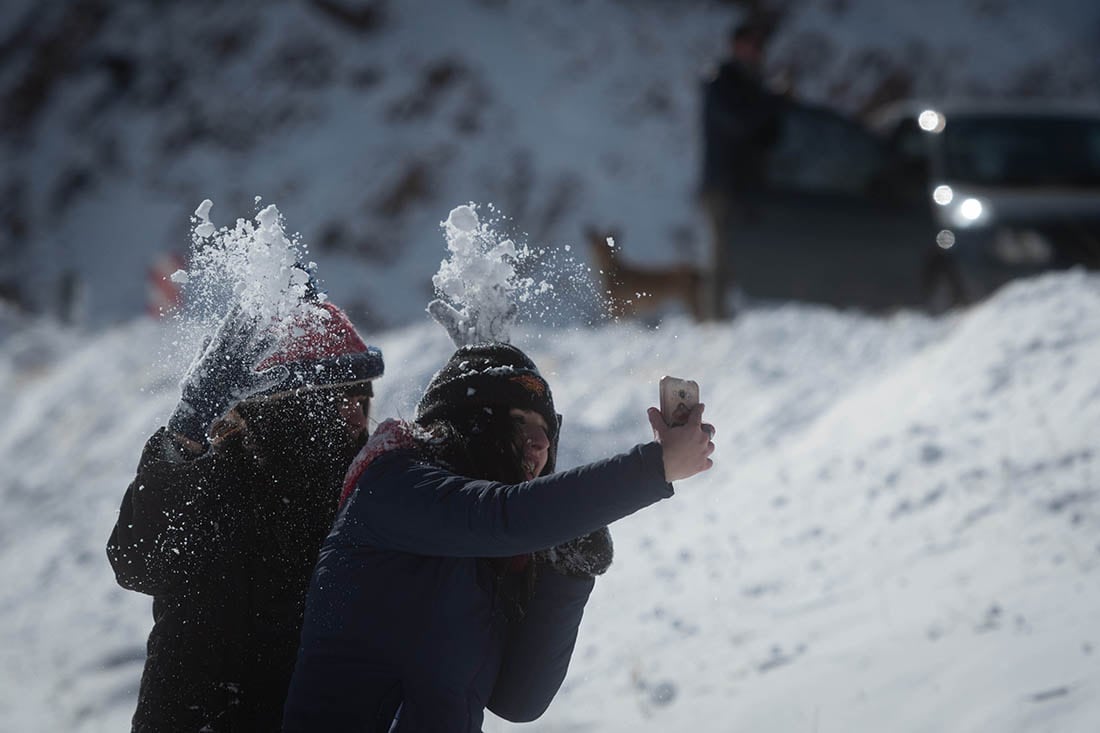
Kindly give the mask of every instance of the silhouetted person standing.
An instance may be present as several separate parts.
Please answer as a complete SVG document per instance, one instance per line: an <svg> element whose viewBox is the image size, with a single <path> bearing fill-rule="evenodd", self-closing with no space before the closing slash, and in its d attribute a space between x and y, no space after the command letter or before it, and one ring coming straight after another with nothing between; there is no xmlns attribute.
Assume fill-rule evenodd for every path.
<svg viewBox="0 0 1100 733"><path fill-rule="evenodd" d="M712 318L726 318L725 294L732 272L729 263L729 249L734 230L746 233L759 217L759 198L766 185L768 159L780 136L782 98L767 89L762 79L761 71L766 35L762 27L752 24L735 26L729 35L730 55L704 84L702 109L704 145L701 197L711 228L711 271L707 297L708 315Z"/></svg>

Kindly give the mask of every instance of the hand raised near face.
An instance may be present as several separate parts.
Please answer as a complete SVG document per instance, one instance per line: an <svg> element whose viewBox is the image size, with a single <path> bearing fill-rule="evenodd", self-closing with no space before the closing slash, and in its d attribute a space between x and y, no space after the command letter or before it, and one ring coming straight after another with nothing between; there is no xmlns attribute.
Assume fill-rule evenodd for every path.
<svg viewBox="0 0 1100 733"><path fill-rule="evenodd" d="M662 445L665 480L671 482L691 477L712 467L713 463L710 457L715 448L712 438L715 432L714 425L702 422L704 404L698 404L691 411L685 424L674 427L666 425L658 407L650 407L647 414L654 433L655 440Z"/></svg>

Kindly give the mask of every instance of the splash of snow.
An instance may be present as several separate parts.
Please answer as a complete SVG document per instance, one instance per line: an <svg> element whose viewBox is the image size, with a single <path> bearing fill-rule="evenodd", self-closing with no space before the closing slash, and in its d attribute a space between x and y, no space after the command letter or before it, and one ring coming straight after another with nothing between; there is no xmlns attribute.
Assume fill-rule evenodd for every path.
<svg viewBox="0 0 1100 733"><path fill-rule="evenodd" d="M433 284L439 296L456 310L462 321L473 333L473 341L510 341L510 327L517 310L516 299L517 287L529 287L517 277L516 266L530 255L527 246L517 247L512 239L499 235L489 222L482 223L478 214L478 206L472 203L454 208L441 225L444 229L449 257L441 262L438 272L433 277Z"/></svg>
<svg viewBox="0 0 1100 733"><path fill-rule="evenodd" d="M194 215L198 221L194 228L194 234L199 237L204 238L209 237L215 232L215 228L209 217L210 210L212 209L213 203L211 199L204 199L197 209L195 210Z"/></svg>
<svg viewBox="0 0 1100 733"><path fill-rule="evenodd" d="M433 281L438 297L454 309L458 318L472 333L470 341L508 341L513 321L536 321L543 325L566 321L580 309L591 314L602 309L587 267L573 257L569 245L563 250L519 244L499 230L501 219L493 204L483 208L474 202L453 208L446 221L441 223L447 242L448 258L442 261Z"/></svg>
<svg viewBox="0 0 1100 733"><path fill-rule="evenodd" d="M310 275L301 268L306 249L297 239L286 235L284 219L275 204L269 205L258 212L253 220L237 219L234 225L217 228L210 218L211 201L207 199L197 208L193 221L192 248L185 292L189 317L206 323L218 319L234 306L272 326L289 322L301 312L301 302L307 292Z"/></svg>
<svg viewBox="0 0 1100 733"><path fill-rule="evenodd" d="M161 355L164 364L185 364L202 350L203 339L213 333L227 313L236 309L258 323L257 333L272 334L278 344L309 331L324 332L329 313L315 304L325 296L310 293L312 264L305 266L307 249L296 236L287 236L283 215L274 204L261 208L252 220L238 218L232 226L217 227L210 217L213 202L206 198L195 211L192 221L191 251L188 269L175 272L170 278L183 286L184 307L174 315L175 334Z"/></svg>

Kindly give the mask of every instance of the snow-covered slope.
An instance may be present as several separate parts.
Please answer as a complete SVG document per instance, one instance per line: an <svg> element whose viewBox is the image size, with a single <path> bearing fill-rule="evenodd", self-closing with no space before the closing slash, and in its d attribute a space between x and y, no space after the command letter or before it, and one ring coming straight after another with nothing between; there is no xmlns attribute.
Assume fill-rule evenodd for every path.
<svg viewBox="0 0 1100 733"><path fill-rule="evenodd" d="M722 51L726 30L739 13L737 3L478 0L121 3L108 0L10 0L0 16L0 155L0 285L14 279L38 307L54 308L65 271L85 287L76 305L87 323L126 321L145 307L147 270L161 253L186 251L190 212L209 195L219 225L254 214L254 195L278 205L311 247L334 295L360 323L399 325L418 318L440 257L438 224L455 203L492 201L534 245L578 245L584 225L619 226L628 257L650 261L689 260L700 256L701 227L693 196L698 164L697 91L702 71ZM1093 0L794 0L763 5L783 6L769 70L793 80L796 97L856 112L905 94L1095 98L1100 91L1100 6Z"/></svg>
<svg viewBox="0 0 1100 733"><path fill-rule="evenodd" d="M1015 284L974 310L936 319L900 313L885 320L798 305L751 311L732 324L697 326L671 318L657 330L615 323L592 330L531 329L514 336L548 375L565 418L560 465L574 465L649 439L644 409L655 401L656 381L665 372L699 379L718 446L714 471L678 485L675 497L614 525L617 561L596 586L565 687L534 731L1091 731L1100 717L1100 533L1100 278L1070 272ZM93 335L0 316L0 506L0 730L123 731L132 710L150 621L148 599L116 588L102 549L145 438L172 409L181 365L160 356L176 335L161 324L140 320ZM370 335L384 349L389 373L379 384L375 418L409 414L422 387L452 350L441 328L419 323ZM512 729L491 719L487 731Z"/></svg>

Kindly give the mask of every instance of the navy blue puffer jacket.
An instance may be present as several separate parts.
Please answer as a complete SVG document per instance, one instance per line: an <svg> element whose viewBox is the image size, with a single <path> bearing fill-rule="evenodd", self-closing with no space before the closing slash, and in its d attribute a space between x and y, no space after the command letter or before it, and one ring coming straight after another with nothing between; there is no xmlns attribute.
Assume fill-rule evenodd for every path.
<svg viewBox="0 0 1100 733"><path fill-rule="evenodd" d="M399 731L480 731L485 708L510 721L530 721L543 714L565 677L593 579L560 575L548 566L540 566L522 618L507 615L501 601L511 593L509 576L495 574L485 558L505 558L535 552L582 536L673 494L672 486L664 481L661 445L651 442L609 459L515 485L466 478L423 461L415 450L396 450L384 454L366 467L326 541L311 581L301 645L285 711L284 731L389 731L397 713Z"/></svg>

